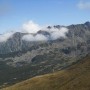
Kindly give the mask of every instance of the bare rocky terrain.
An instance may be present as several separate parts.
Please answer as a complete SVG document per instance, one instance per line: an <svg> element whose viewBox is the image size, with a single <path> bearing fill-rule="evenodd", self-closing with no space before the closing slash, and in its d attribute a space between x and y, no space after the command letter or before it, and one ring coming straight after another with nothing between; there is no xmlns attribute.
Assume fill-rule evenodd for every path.
<svg viewBox="0 0 90 90"><path fill-rule="evenodd" d="M57 71L64 69L72 64L77 62L90 53L90 22L87 22L83 24L72 25L68 26L62 26L65 27L69 29L68 33L66 33L66 37L61 37L55 40L48 39L48 41L26 41L21 38L25 35L27 35L27 33L23 33L19 32L14 33L12 37L10 38L5 42L0 42L0 79L0 83L1 87L7 86L8 85L13 84L26 79L39 75L41 75L52 72ZM51 35L46 31L39 30L36 34L39 33L41 34L49 37ZM59 29L61 27L63 27L59 25L55 25L54 28ZM53 27L50 27L49 25L48 30Z"/></svg>

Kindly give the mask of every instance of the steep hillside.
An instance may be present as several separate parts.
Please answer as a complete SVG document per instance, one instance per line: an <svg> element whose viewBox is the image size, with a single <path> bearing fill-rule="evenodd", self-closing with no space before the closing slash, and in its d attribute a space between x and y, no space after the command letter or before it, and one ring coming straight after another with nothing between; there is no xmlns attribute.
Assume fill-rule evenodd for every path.
<svg viewBox="0 0 90 90"><path fill-rule="evenodd" d="M23 82L17 84L13 86L3 89L0 90L90 90L90 56L88 56L86 57L82 60L81 60L75 64L64 70L57 72L41 76L38 76L29 80L27 80Z"/></svg>
<svg viewBox="0 0 90 90"><path fill-rule="evenodd" d="M76 62L77 62L84 57L89 53L90 53L90 22L85 22L87 23L67 26L63 26L66 29L68 29L68 32L64 34L67 36L65 38L61 37L57 39L53 40L51 38L52 32L48 32L53 28L55 32L58 31L62 30L59 28L63 27L59 25L51 26L49 26L45 29L47 30L41 30L39 31L35 34L31 34L18 32L11 34L11 38L10 36L6 41L2 42L0 42L0 80L0 87L9 85L14 84L18 82L20 82L29 78L36 77L34 76L46 74L58 71L63 69L71 65ZM26 34L26 36L31 35L34 37L38 35L44 36L49 38L48 41L29 41L25 40L25 36ZM8 35L6 34L5 36L1 35L2 39L6 37ZM57 33L54 33L54 35L57 35ZM62 32L59 32L58 36L59 34ZM23 38L24 36L24 39L21 38Z"/></svg>
<svg viewBox="0 0 90 90"><path fill-rule="evenodd" d="M36 57L38 56L36 55L52 54L49 52L55 53L59 53L65 55L65 57L69 57L71 58L77 56L75 57L81 58L81 57L86 55L86 54L90 53L90 22L87 22L83 24L79 24L67 26L63 26L57 25L49 27L51 26L48 26L45 30L41 30L34 34L23 33L19 32L13 33L12 37L8 38L6 41L2 42L0 42L0 61L6 61L6 64L12 66L16 67L18 66L16 65L21 66L31 63L32 59ZM64 38L65 37L60 37L56 39L55 40L51 38L52 34L50 31L51 29L53 32L53 28L55 32L58 31L60 32L58 35L60 35L61 32L60 31L60 29L63 27L68 29L68 32L66 33L65 34L66 37ZM35 36L39 35L44 36L49 39L46 41L30 41L29 42L30 38L26 40L25 37L31 36L30 35L34 37ZM57 34L56 32L55 35L52 36L56 38ZM6 36L0 35L4 37Z"/></svg>

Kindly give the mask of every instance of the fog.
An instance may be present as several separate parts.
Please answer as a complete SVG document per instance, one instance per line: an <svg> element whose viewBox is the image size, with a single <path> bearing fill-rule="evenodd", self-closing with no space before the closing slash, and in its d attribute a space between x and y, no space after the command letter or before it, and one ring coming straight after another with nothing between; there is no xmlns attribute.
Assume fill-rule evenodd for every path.
<svg viewBox="0 0 90 90"><path fill-rule="evenodd" d="M26 23L23 25L23 32L29 33L28 34L23 36L22 39L22 40L31 41L44 41L51 40L55 40L61 37L66 38L66 34L68 31L68 29L64 27L56 28L52 26L50 27L52 28L48 28L45 26L46 27L42 26L41 28L41 26L37 24L32 21L30 21ZM45 35L42 33L40 33L40 34L36 32L41 31L43 32L44 31L48 33L49 33L49 35Z"/></svg>
<svg viewBox="0 0 90 90"><path fill-rule="evenodd" d="M22 37L22 40L29 41L42 41L55 40L62 37L65 38L66 38L66 34L68 31L69 30L65 27L60 26L60 28L55 28L54 26L50 26L52 28L47 28L48 26L41 26L38 24L32 21L29 21L25 23L22 25L22 30L19 32L24 33L28 33ZM10 32L2 35L0 35L0 42L5 42L10 38L12 37L15 32L14 33ZM46 35L42 33L38 33L38 31L42 31L43 33L43 31L49 34Z"/></svg>
<svg viewBox="0 0 90 90"><path fill-rule="evenodd" d="M31 20L27 22L22 25L22 32L27 33L37 33L37 30L38 32L41 28L41 26Z"/></svg>
<svg viewBox="0 0 90 90"><path fill-rule="evenodd" d="M34 36L35 35L27 34L29 35L25 35L21 38L24 40L29 41L47 41L48 39L48 38L41 34L38 34Z"/></svg>
<svg viewBox="0 0 90 90"><path fill-rule="evenodd" d="M0 35L0 42L5 42L10 38L12 37L14 33L12 32L8 32L10 33L6 33L2 35Z"/></svg>

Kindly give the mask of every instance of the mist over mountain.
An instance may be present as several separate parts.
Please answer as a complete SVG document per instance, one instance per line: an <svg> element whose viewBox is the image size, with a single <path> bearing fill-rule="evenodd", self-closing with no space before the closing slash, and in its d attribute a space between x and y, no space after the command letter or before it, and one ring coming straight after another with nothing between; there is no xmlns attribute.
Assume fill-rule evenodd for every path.
<svg viewBox="0 0 90 90"><path fill-rule="evenodd" d="M23 32L13 32L15 33L12 32L1 35L0 36L1 40L0 41L0 47L3 49L0 49L0 53L2 54L6 54L12 52L14 52L16 48L16 51L22 50L24 45L23 41L24 42L45 42L58 39L62 37L62 38L66 38L66 33L68 33L68 29L64 27L60 27L58 28L51 26L53 27L48 27L44 29L40 30L36 30L38 31L36 33L32 31L32 33L30 32L25 33ZM38 29L36 28L38 27L34 27L37 25L33 26L35 29L32 30ZM29 47L29 44L28 45Z"/></svg>
<svg viewBox="0 0 90 90"><path fill-rule="evenodd" d="M59 39L64 39L63 43L64 42L66 41L64 40L68 40L67 45L70 40L72 41L69 43L73 43L71 42L75 41L76 46L78 42L78 44L86 42L88 44L90 36L90 22L85 22L87 23L74 25L66 26L62 26L58 25L52 26L48 26L48 27L41 30L37 30L36 32L31 31L32 32L23 33L25 32L14 32L14 33L12 32L1 35L0 36L0 54L5 54L13 52L21 51L26 48L26 49L30 49L31 45L31 41L32 43L32 44L37 42L37 44L43 43L47 42L48 43L52 41L57 41ZM37 27L39 27L38 25L30 24L33 28L34 26L34 30L36 29L40 29ZM32 23L34 22L30 22L28 23ZM25 24L24 27L25 29ZM29 28L28 25L27 27ZM30 31L30 29L28 30Z"/></svg>
<svg viewBox="0 0 90 90"><path fill-rule="evenodd" d="M0 63L2 69L0 69L0 75L2 75L0 78L0 85L2 85L5 83L10 84L18 82L35 76L45 74L52 72L57 71L64 69L73 64L76 63L87 55L89 55L90 53L90 22L87 22L83 24L79 24L67 26L56 25L52 26L48 26L45 28L38 30L35 32L25 32L27 31L21 32L12 32L1 35L0 36ZM30 31L30 28L29 29Z"/></svg>
<svg viewBox="0 0 90 90"><path fill-rule="evenodd" d="M90 33L90 0L70 0L72 1L64 0L0 0L0 90L30 90L60 90L78 90L90 90L90 65ZM23 83L24 79L25 80L27 81ZM15 84L18 84L14 86L11 86ZM30 79L29 82L28 81L27 83L28 79ZM11 88L7 88L5 87L10 87ZM21 83L18 82L23 82Z"/></svg>

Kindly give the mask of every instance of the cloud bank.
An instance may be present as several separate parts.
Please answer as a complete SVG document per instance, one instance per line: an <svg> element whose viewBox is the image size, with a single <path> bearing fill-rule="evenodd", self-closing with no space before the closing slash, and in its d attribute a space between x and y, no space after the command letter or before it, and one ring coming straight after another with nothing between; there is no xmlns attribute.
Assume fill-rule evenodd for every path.
<svg viewBox="0 0 90 90"><path fill-rule="evenodd" d="M23 32L30 33L35 33L39 30L41 29L40 25L39 25L35 23L31 20L27 22L28 23L23 24L22 28Z"/></svg>
<svg viewBox="0 0 90 90"><path fill-rule="evenodd" d="M68 29L64 27L63 27L59 29L52 29L53 32L51 32L51 39L54 40L59 39L57 38L64 37L65 39L66 35L67 31L68 33Z"/></svg>
<svg viewBox="0 0 90 90"><path fill-rule="evenodd" d="M0 35L0 42L5 42L14 35L12 34L14 33L10 32L2 35Z"/></svg>
<svg viewBox="0 0 90 90"><path fill-rule="evenodd" d="M43 36L45 35L39 34L35 35L35 36L30 34L28 35L24 35L22 39L28 41L47 41L48 40L47 37Z"/></svg>
<svg viewBox="0 0 90 90"><path fill-rule="evenodd" d="M85 9L90 10L90 1L80 1L78 4L78 8L83 9Z"/></svg>
<svg viewBox="0 0 90 90"><path fill-rule="evenodd" d="M56 28L53 26L49 26L52 28L47 28L46 26L42 28L41 26L37 24L32 21L30 21L24 24L23 25L21 33L28 33L22 37L22 40L29 41L42 41L55 40L62 37L65 38L66 36L67 31L68 33L68 29L64 27ZM12 37L15 32L11 32L1 35L0 36L0 42L5 42L10 38ZM42 33L39 32L40 30L41 32Z"/></svg>
<svg viewBox="0 0 90 90"><path fill-rule="evenodd" d="M28 34L23 36L22 39L22 40L29 41L42 41L55 40L61 37L65 38L66 36L67 31L68 33L68 29L64 27L58 28L53 27L53 26L50 28L42 27L44 28L40 27L41 26L37 24L32 21L30 21L28 22L23 25L24 27L24 32L27 32ZM42 33L37 33L38 31L42 31L43 33L43 31L47 33L49 34L47 35L46 35Z"/></svg>

